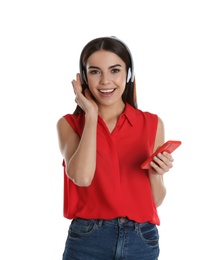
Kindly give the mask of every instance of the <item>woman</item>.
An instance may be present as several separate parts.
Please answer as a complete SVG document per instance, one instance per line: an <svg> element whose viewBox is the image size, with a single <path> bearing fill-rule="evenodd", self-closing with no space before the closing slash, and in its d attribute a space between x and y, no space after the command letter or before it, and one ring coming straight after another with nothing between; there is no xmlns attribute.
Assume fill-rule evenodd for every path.
<svg viewBox="0 0 214 260"><path fill-rule="evenodd" d="M151 163L152 169L143 171L140 166L156 149L164 143L164 125L162 121L157 115L137 109L135 85L134 66L130 50L122 41L114 37L102 37L91 40L83 49L80 58L80 72L72 82L77 106L73 114L68 114L59 119L57 126L59 145L63 157L64 175L64 217L72 220L69 229L63 256L64 260L75 259L88 260L95 259L112 260L110 259L151 260L159 259L159 237L157 227L160 223L157 211L157 207L163 202L166 192L162 175L172 167L173 158L169 153L158 154Z"/></svg>

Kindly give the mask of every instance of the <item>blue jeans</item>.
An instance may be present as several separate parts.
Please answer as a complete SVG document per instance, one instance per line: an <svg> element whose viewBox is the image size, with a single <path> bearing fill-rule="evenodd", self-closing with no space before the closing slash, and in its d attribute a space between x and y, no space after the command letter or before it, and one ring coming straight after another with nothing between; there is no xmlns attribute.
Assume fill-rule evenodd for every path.
<svg viewBox="0 0 214 260"><path fill-rule="evenodd" d="M63 260L157 260L159 255L159 235L156 225L149 223L139 223L123 218L118 218L111 220L88 220L79 218L73 220L70 225L63 255Z"/></svg>

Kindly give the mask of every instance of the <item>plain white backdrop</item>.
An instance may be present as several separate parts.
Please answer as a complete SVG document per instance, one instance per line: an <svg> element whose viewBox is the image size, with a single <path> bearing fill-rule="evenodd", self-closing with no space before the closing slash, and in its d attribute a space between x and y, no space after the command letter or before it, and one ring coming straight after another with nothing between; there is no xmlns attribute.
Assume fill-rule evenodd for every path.
<svg viewBox="0 0 214 260"><path fill-rule="evenodd" d="M0 137L1 156L0 171L1 175L0 188L0 234L1 242L0 259L9 260L13 259L32 260L61 260L70 220L63 218L63 184L62 159L59 151L56 130L56 121L66 113L72 113L75 107L74 96L70 82L78 71L79 55L84 45L94 37L114 35L125 41L133 53L137 83L138 105L140 109L158 114L165 121L166 139L182 140L182 145L173 154L175 160L173 169L165 175L167 190L167 196L162 206L158 209L161 220L160 233L160 260L214 259L213 252L213 197L213 166L214 128L213 124L214 52L214 9L211 0L149 1L114 1L82 0L78 1L58 0L17 1L7 0L0 2L0 114L1 118Z"/></svg>

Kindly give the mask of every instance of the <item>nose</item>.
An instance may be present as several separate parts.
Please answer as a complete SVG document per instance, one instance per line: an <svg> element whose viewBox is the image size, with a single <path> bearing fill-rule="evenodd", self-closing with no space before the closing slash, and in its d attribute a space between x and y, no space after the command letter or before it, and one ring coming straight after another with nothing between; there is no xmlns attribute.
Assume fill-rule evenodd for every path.
<svg viewBox="0 0 214 260"><path fill-rule="evenodd" d="M101 76L100 83L104 85L104 84L108 84L109 80L109 78L107 74L108 73L102 73Z"/></svg>

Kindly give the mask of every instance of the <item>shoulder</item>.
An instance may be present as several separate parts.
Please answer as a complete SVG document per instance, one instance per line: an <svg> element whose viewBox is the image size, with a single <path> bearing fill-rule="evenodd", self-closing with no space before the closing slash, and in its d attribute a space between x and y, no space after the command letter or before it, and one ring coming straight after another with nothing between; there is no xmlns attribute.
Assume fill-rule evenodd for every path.
<svg viewBox="0 0 214 260"><path fill-rule="evenodd" d="M60 124L64 125L65 124L66 126L66 123L71 125L75 123L76 122L81 121L83 118L82 114L74 115L76 114L66 114L60 118L57 122L57 125L62 125Z"/></svg>
<svg viewBox="0 0 214 260"><path fill-rule="evenodd" d="M81 113L77 115L75 114L67 114L60 118L57 123L57 127L58 131L73 131L79 134L81 133L84 125L85 117L83 113Z"/></svg>
<svg viewBox="0 0 214 260"><path fill-rule="evenodd" d="M57 128L58 133L71 131L71 127L68 121L65 116L62 116L57 122L56 126Z"/></svg>
<svg viewBox="0 0 214 260"><path fill-rule="evenodd" d="M158 118L157 114L152 113L147 111L144 111L140 109L135 108L128 104L127 103L125 113L129 119L130 118L132 121L140 123L141 122L145 123L147 122L149 123L153 122L157 124Z"/></svg>
<svg viewBox="0 0 214 260"><path fill-rule="evenodd" d="M158 118L157 114L147 111L141 110L143 109L135 108L130 106L129 105L128 110L133 113L137 116L139 116L147 118L156 118L156 119Z"/></svg>
<svg viewBox="0 0 214 260"><path fill-rule="evenodd" d="M157 125L159 121L159 118L157 114L151 112L145 111L139 110L141 109L136 109L136 117L138 118L142 118L144 122L145 123L149 123L149 124L153 123Z"/></svg>
<svg viewBox="0 0 214 260"><path fill-rule="evenodd" d="M159 117L158 118L158 132L162 135L164 135L164 124L163 120Z"/></svg>
<svg viewBox="0 0 214 260"><path fill-rule="evenodd" d="M63 116L58 120L56 125L59 141L61 145L61 147L63 147L62 143L63 144L69 140L73 140L78 137L78 130L75 125L75 123L72 123L72 119L73 115L68 114L64 116Z"/></svg>
<svg viewBox="0 0 214 260"><path fill-rule="evenodd" d="M158 128L163 130L164 128L164 124L163 120L159 117L157 117L158 121Z"/></svg>

